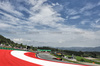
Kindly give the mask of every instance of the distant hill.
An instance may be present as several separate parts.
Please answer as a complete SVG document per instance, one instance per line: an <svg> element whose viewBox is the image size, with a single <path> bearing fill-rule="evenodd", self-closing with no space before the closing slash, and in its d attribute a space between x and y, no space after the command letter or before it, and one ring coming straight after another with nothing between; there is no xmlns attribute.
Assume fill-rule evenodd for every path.
<svg viewBox="0 0 100 66"><path fill-rule="evenodd" d="M0 35L0 44L2 44L6 46L10 46L9 45L12 47L27 47L21 43L21 44L16 43L9 39L4 37L5 36Z"/></svg>
<svg viewBox="0 0 100 66"><path fill-rule="evenodd" d="M14 44L14 42L9 39L4 37L5 36L0 35L0 44Z"/></svg>
<svg viewBox="0 0 100 66"><path fill-rule="evenodd" d="M79 51L83 51L94 52L95 51L100 52L100 47L71 47L67 48L63 47L58 47L58 49L66 50Z"/></svg>

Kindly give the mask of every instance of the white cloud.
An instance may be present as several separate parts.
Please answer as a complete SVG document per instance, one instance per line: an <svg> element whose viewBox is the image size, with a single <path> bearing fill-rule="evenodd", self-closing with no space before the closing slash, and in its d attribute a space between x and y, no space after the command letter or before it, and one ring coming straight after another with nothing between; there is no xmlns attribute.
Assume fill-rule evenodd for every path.
<svg viewBox="0 0 100 66"><path fill-rule="evenodd" d="M22 20L18 18L12 16L12 15L1 12L0 13L3 14L2 19L1 17L0 23L7 24L4 26L9 28L3 28L3 29L9 31L14 32L18 31L16 32L23 32L23 29L28 30L33 29L35 30L33 25L30 23L24 20ZM0 28L1 29L2 31L2 28ZM27 29L25 29L25 28L26 28Z"/></svg>
<svg viewBox="0 0 100 66"><path fill-rule="evenodd" d="M63 10L64 6L58 3L54 4L53 2L52 5L52 6L55 11L60 12Z"/></svg>
<svg viewBox="0 0 100 66"><path fill-rule="evenodd" d="M67 8L65 12L66 14L70 15L74 15L79 14L77 13L79 12L74 9L69 9Z"/></svg>
<svg viewBox="0 0 100 66"><path fill-rule="evenodd" d="M92 23L91 26L91 27L100 28L100 25Z"/></svg>
<svg viewBox="0 0 100 66"><path fill-rule="evenodd" d="M93 9L94 8L100 5L100 2L96 4L90 3L88 3L82 8L80 10L81 13L87 10Z"/></svg>
<svg viewBox="0 0 100 66"><path fill-rule="evenodd" d="M93 22L88 19L84 19L86 20L82 20L81 23L83 25L84 25L89 22Z"/></svg>
<svg viewBox="0 0 100 66"><path fill-rule="evenodd" d="M56 3L52 3L52 6L60 5L58 2Z"/></svg>
<svg viewBox="0 0 100 66"><path fill-rule="evenodd" d="M20 38L15 38L11 40L15 41L13 42L21 43L25 43L25 44L31 41L31 40Z"/></svg>
<svg viewBox="0 0 100 66"><path fill-rule="evenodd" d="M14 15L15 16L23 16L23 14L14 9L16 8L12 5L11 4L9 1L3 1L1 2L0 3L0 9L1 9L10 13Z"/></svg>
<svg viewBox="0 0 100 66"><path fill-rule="evenodd" d="M97 6L95 4L87 3L84 7L80 9L80 12L85 12L83 11L89 10Z"/></svg>
<svg viewBox="0 0 100 66"><path fill-rule="evenodd" d="M37 5L34 7L37 7L41 5L42 4L48 0L28 0L30 1L25 1L32 5Z"/></svg>
<svg viewBox="0 0 100 66"><path fill-rule="evenodd" d="M8 22L17 24L15 22L19 20L19 19L8 14L4 13L0 11L0 13L4 15L4 17L3 15L1 20L7 21ZM11 21L12 22L10 22L10 21Z"/></svg>
<svg viewBox="0 0 100 66"><path fill-rule="evenodd" d="M98 28L100 28L100 19L95 19L95 20L92 24L91 22L91 27Z"/></svg>
<svg viewBox="0 0 100 66"><path fill-rule="evenodd" d="M99 1L97 5L98 5L99 7L100 3Z"/></svg>
<svg viewBox="0 0 100 66"><path fill-rule="evenodd" d="M0 23L0 28L3 28L1 29L10 27L12 26L4 23Z"/></svg>
<svg viewBox="0 0 100 66"><path fill-rule="evenodd" d="M66 31L62 31L61 35L60 33L58 34L57 32L59 31L54 31L53 33L49 33L53 31L50 31L46 33L42 30L42 34L41 32L41 30L39 34L27 34L19 35L19 40L18 38L13 41L20 42L20 43L23 42L25 44L27 44L35 46L45 46L60 47L69 47L76 46L85 47L92 46L90 47L94 46L94 42L96 47L97 45L98 47L98 45L100 41L99 42L100 37L98 36L100 33L100 31L96 31L96 32L84 30L79 29L75 28L77 29L73 28L68 28L70 29L66 29ZM54 33L55 32L57 33ZM24 38L21 38L22 37Z"/></svg>
<svg viewBox="0 0 100 66"><path fill-rule="evenodd" d="M100 25L95 25L96 28L100 28Z"/></svg>
<svg viewBox="0 0 100 66"><path fill-rule="evenodd" d="M37 4L35 6L30 8L33 13L29 18L30 22L42 24L40 25L47 25L51 27L55 27L55 25L59 24L56 22L61 22L59 21L63 22L64 20L61 16L60 18L60 14L55 11L54 10L51 5L45 4L43 4L45 0L43 2L39 2L40 0L37 2ZM38 2L40 3L38 5ZM39 13L36 13L37 12Z"/></svg>
<svg viewBox="0 0 100 66"><path fill-rule="evenodd" d="M80 9L78 13L79 13L85 16L89 16L89 17L94 14L98 15L97 14L100 15L98 14L99 12L100 11L96 11L99 10L97 9L94 11L91 11L97 7L98 8L99 5L100 7L99 3L100 2L96 3L87 3Z"/></svg>
<svg viewBox="0 0 100 66"><path fill-rule="evenodd" d="M38 24L41 25L45 25L55 28L57 28L64 25L61 24L57 22L61 22L59 21L63 22L64 20L60 15L60 14L55 11L52 7L52 6L46 3L43 3L47 1L45 0L41 0L43 1L39 0L30 0L25 2L27 2L27 5L31 5L30 4L33 6L30 6L30 9L26 9L28 8L22 6L20 5L22 4L18 5L22 7L18 7L18 8L19 9L15 10L15 6L13 6L10 2L6 1L0 2L2 6L2 7L1 8L4 10L10 12L11 14L8 14L4 12L0 11L0 13L4 15L0 21L6 23L4 24L8 24L12 25L13 26L10 30L8 31L13 30L11 31L15 30L13 31L17 30L19 33L19 31L23 31L24 28L26 28L24 29L28 31L33 30L39 30L33 27L37 26ZM22 11L23 10L27 12L28 14L29 12L29 17L27 19L23 20L19 18L12 16L12 14L16 14L18 13L16 12L20 13L17 15L21 15L22 14L18 11L16 11L18 10ZM7 5L9 6L5 8L2 8L3 7L4 5L4 7L7 6ZM17 25L16 26L15 28L13 25ZM20 18L25 18L23 16ZM57 3L56 5L58 5Z"/></svg>
<svg viewBox="0 0 100 66"><path fill-rule="evenodd" d="M93 13L89 11L86 11L82 14L86 16L91 16Z"/></svg>
<svg viewBox="0 0 100 66"><path fill-rule="evenodd" d="M72 16L74 17L70 17L70 19L77 19L81 17L79 16Z"/></svg>
<svg viewBox="0 0 100 66"><path fill-rule="evenodd" d="M100 23L100 19L97 19L95 22L96 24L99 23Z"/></svg>

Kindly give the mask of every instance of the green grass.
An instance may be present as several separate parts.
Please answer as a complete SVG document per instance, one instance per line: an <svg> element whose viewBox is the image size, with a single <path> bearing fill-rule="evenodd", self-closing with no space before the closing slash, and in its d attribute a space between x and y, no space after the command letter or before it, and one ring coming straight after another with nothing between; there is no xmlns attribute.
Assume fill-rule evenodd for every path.
<svg viewBox="0 0 100 66"><path fill-rule="evenodd" d="M66 61L74 63L76 63L80 64L81 63L77 62L78 61L83 62L93 63L93 62L97 64L100 64L100 62L92 61L94 60L85 59L84 57L76 56L75 57L77 61L76 61L73 61L62 58L65 62ZM50 55L53 55L58 58L60 58L62 57L52 54ZM70 55L64 55L68 57L73 57Z"/></svg>
<svg viewBox="0 0 100 66"><path fill-rule="evenodd" d="M94 61L89 60L79 56L77 56L75 57L77 61L86 62L92 63Z"/></svg>
<svg viewBox="0 0 100 66"><path fill-rule="evenodd" d="M73 61L62 58L62 60L67 61L73 63L75 63L82 64L76 61ZM60 58L62 57L52 54L50 54L58 58ZM70 55L70 57L71 57L71 56Z"/></svg>
<svg viewBox="0 0 100 66"><path fill-rule="evenodd" d="M100 62L93 61L93 60L86 59L82 57L78 56L76 56L76 60L79 61L84 62L93 63L93 62L97 64L100 64Z"/></svg>
<svg viewBox="0 0 100 66"><path fill-rule="evenodd" d="M100 61L100 59L92 59L95 60Z"/></svg>
<svg viewBox="0 0 100 66"><path fill-rule="evenodd" d="M71 57L72 57L72 55L66 55L64 56Z"/></svg>

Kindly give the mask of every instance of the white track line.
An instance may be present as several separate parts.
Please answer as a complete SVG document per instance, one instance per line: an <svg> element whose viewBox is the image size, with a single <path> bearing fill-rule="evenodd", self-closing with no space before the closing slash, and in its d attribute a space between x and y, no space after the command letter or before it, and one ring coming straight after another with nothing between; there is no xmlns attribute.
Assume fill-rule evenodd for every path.
<svg viewBox="0 0 100 66"><path fill-rule="evenodd" d="M13 51L12 50L11 55L13 55L13 56L26 61L37 64L45 66L85 66L83 65L77 65L64 63L53 62L49 61L43 60L38 59L29 57L23 54L28 52L24 51Z"/></svg>

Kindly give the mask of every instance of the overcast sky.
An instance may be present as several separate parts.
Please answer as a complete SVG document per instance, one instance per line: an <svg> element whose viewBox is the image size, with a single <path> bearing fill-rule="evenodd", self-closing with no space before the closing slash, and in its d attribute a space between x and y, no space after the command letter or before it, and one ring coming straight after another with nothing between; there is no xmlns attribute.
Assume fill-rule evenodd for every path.
<svg viewBox="0 0 100 66"><path fill-rule="evenodd" d="M9 38L15 42L21 43L34 46L42 46L61 47L93 47L100 46L100 0L0 0L0 34L8 38Z"/></svg>

